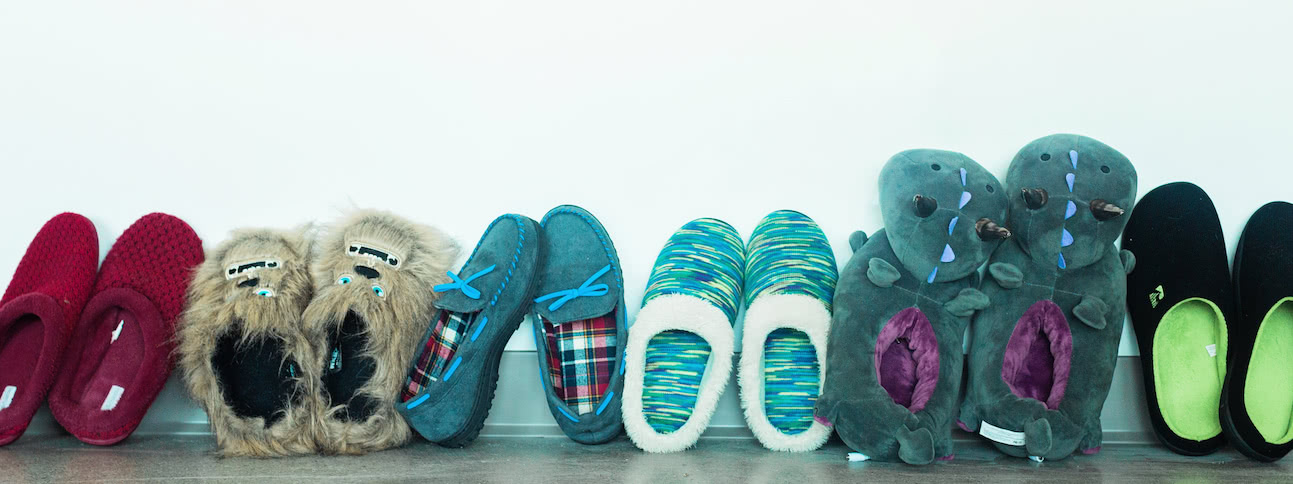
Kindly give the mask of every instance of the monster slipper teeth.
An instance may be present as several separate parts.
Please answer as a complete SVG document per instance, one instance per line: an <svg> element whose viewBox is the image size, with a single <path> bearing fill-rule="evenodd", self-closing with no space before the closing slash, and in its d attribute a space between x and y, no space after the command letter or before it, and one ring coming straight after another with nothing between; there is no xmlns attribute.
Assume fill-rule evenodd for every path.
<svg viewBox="0 0 1293 484"><path fill-rule="evenodd" d="M154 213L141 218L124 231L107 254L99 271L92 295L69 342L58 380L48 397L51 411L58 422L81 441L96 445L110 445L125 439L134 431L161 390L171 370L175 345L175 321L184 306L192 270L204 259L201 240L185 222L170 215Z"/></svg>
<svg viewBox="0 0 1293 484"><path fill-rule="evenodd" d="M1237 302L1235 316L1230 326L1230 364L1221 398L1221 424L1227 438L1240 452L1253 459L1268 462L1282 459L1293 447L1293 379L1293 278L1293 238L1288 230L1293 224L1293 205L1286 202L1270 202L1256 211L1245 226L1236 250L1233 266L1234 293Z"/></svg>
<svg viewBox="0 0 1293 484"><path fill-rule="evenodd" d="M315 439L320 451L330 454L361 454L402 445L413 435L396 408L406 366L414 354L419 339L432 321L435 285L450 282L444 275L458 254L457 246L441 231L385 212L364 209L327 228L312 258L313 298L302 316L314 353L313 365L320 369L324 403L319 412Z"/></svg>
<svg viewBox="0 0 1293 484"><path fill-rule="evenodd" d="M309 270L311 239L307 230L287 231L251 229L240 230L207 254L206 260L196 271L189 289L188 305L178 322L179 356L178 365L189 392L208 415L220 455L262 457L309 454L316 452L311 423L321 407L321 368L316 365L301 317L314 292Z"/></svg>
<svg viewBox="0 0 1293 484"><path fill-rule="evenodd" d="M1135 269L1127 275L1127 307L1140 350L1149 416L1156 436L1172 451L1186 455L1203 455L1213 452L1225 443L1218 414L1227 361L1227 326L1232 314L1234 300L1230 285L1220 282L1229 280L1229 268L1221 224L1212 201L1202 189L1190 183L1176 182L1153 189L1138 202L1123 234L1122 249L1135 255Z"/></svg>
<svg viewBox="0 0 1293 484"><path fill-rule="evenodd" d="M580 207L567 205L554 208L541 221L545 258L534 302L534 332L541 378L550 410L561 429L573 440L587 444L604 443L616 437L622 432L621 403L623 392L623 354L627 338L626 311L623 295L623 277L618 257L609 235L597 219Z"/></svg>
<svg viewBox="0 0 1293 484"><path fill-rule="evenodd" d="M692 446L707 427L730 376L734 346L733 324L739 309L745 258L744 247L735 229L720 220L704 218L687 223L670 238L656 260L644 297L643 307L629 333L622 409L626 432L637 447L646 451L658 453L682 451Z"/></svg>
<svg viewBox="0 0 1293 484"><path fill-rule="evenodd" d="M425 331L414 357L407 359L399 402L395 407L422 437L446 447L462 447L473 441L481 430L491 407L497 384L499 363L508 340L519 326L531 304L544 258L541 228L534 220L520 215L508 214L496 218L485 231L471 256L458 273L447 273L451 282L435 286L434 291L441 296L434 303L433 325Z"/></svg>
<svg viewBox="0 0 1293 484"><path fill-rule="evenodd" d="M997 222L1003 220L1008 202L998 180L976 162L962 154L944 150L918 149L901 152L887 161L879 176L880 205L886 227L869 238L858 232L849 240L854 252L841 272L834 297L825 382L816 406L816 416L829 423L847 446L870 459L921 465L952 458L954 450L950 431L960 390L965 328L972 316L989 302L976 288L978 270L1009 231L1003 232ZM925 207L921 200L948 200L954 203L934 202Z"/></svg>
<svg viewBox="0 0 1293 484"><path fill-rule="evenodd" d="M12 442L22 435L56 381L67 342L87 300L93 285L98 261L98 238L94 225L85 217L71 213L63 213L46 222L37 234L23 257L0 303L0 447Z"/></svg>
<svg viewBox="0 0 1293 484"><path fill-rule="evenodd" d="M770 450L801 452L816 450L831 435L831 429L813 418L813 409L824 379L827 341L830 323L830 308L838 275L834 257L827 239L815 222L797 211L781 210L769 214L756 227L747 245L748 256L744 278L746 310L738 375L741 402L747 423L758 440Z"/></svg>

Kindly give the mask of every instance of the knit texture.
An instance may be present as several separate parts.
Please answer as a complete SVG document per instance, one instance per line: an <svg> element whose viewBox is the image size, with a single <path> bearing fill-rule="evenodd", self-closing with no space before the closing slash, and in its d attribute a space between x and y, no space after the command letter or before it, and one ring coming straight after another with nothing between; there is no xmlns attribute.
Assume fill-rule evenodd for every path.
<svg viewBox="0 0 1293 484"><path fill-rule="evenodd" d="M745 250L740 236L732 226L720 220L709 218L701 218L687 223L670 238L656 260L643 300L644 306L656 297L672 294L682 294L700 298L714 305L724 312L730 322L735 322L742 289L742 280L745 264Z"/></svg>
<svg viewBox="0 0 1293 484"><path fill-rule="evenodd" d="M820 389L820 370L816 349L805 333L791 328L780 328L769 334L763 348L764 392L764 407L769 423L787 435L795 435L808 429L813 424L813 409Z"/></svg>
<svg viewBox="0 0 1293 484"><path fill-rule="evenodd" d="M767 215L756 227L746 249L748 254L744 285L747 306L760 296L767 294L804 294L820 299L830 309L838 276L836 262L830 245L823 232L812 219L798 212L789 210L780 210Z"/></svg>
<svg viewBox="0 0 1293 484"><path fill-rule="evenodd" d="M679 330L661 332L651 339L646 348L642 401L642 412L648 423L655 431L664 434L672 433L686 423L694 411L700 390L700 386L711 352L710 345L697 334Z"/></svg>
<svg viewBox="0 0 1293 484"><path fill-rule="evenodd" d="M21 261L0 303L0 334L6 334L6 340L0 340L0 388L11 386L22 391L0 415L0 446L17 439L25 430L56 379L62 352L89 295L98 263L98 238L93 224L82 215L63 213L46 222L33 240ZM40 319L41 327L18 328L19 322L30 317L35 308L29 306L40 301L24 298L12 306L8 304L28 294L41 294L53 299L61 310L62 320ZM49 352L49 357L42 366L40 360L43 352Z"/></svg>
<svg viewBox="0 0 1293 484"><path fill-rule="evenodd" d="M50 410L62 426L82 441L98 445L108 445L122 440L133 432L162 388L173 366L175 342L175 322L186 302L186 292L194 270L204 259L201 241L189 225L174 216L158 213L143 216L123 232L103 261L88 307L100 307L102 313L114 310L134 297L140 297L157 310L158 321L137 320L145 344L139 365L137 383L122 395L114 410L106 413L100 410L98 402L81 401L76 391L85 384L77 379L89 374L94 367L112 365L111 361L83 361L82 356L92 354L105 355L104 347L113 343L96 335L99 315L88 309L73 333L59 378L49 396ZM107 291L126 290L131 296ZM145 318L141 313L133 317Z"/></svg>

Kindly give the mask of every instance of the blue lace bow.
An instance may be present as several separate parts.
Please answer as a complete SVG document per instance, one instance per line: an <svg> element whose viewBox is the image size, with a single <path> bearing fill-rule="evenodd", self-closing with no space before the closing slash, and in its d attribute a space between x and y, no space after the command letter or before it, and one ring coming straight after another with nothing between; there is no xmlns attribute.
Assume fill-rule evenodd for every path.
<svg viewBox="0 0 1293 484"><path fill-rule="evenodd" d="M551 311L555 311L568 302L579 297L590 296L600 296L609 293L609 287L605 284L594 284L592 283L605 274L611 269L611 265L608 264L593 275L577 288L567 290L559 291L536 298L533 302L538 303L557 298L548 308Z"/></svg>
<svg viewBox="0 0 1293 484"><path fill-rule="evenodd" d="M464 279L461 278L452 272L446 272L452 282L444 284L437 285L433 287L433 292L443 292L458 289L467 297L473 299L480 299L481 293L479 290L469 285L470 282L482 276L491 272L495 269L496 265L492 265Z"/></svg>

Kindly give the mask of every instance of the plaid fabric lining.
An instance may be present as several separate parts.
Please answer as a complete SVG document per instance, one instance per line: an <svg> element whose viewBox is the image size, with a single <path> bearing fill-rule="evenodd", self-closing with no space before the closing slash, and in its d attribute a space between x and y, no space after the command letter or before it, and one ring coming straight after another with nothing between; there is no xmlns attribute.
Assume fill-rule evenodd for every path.
<svg viewBox="0 0 1293 484"><path fill-rule="evenodd" d="M466 335L469 327L479 313L458 313L440 309L436 316L436 321L427 335L422 353L418 356L406 380L406 385L402 392L402 401L406 401L418 395L424 387L437 380L442 372L446 370L459 344Z"/></svg>
<svg viewBox="0 0 1293 484"><path fill-rule="evenodd" d="M600 317L558 324L554 324L545 319L543 323L547 342L548 366L555 394L579 416L594 412L609 389L610 380L617 368L616 339L616 318L614 312Z"/></svg>

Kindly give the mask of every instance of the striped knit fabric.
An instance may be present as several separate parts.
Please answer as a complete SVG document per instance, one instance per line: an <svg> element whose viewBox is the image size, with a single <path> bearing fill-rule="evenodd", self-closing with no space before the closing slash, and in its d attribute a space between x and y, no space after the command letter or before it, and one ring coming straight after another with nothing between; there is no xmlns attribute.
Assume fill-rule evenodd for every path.
<svg viewBox="0 0 1293 484"><path fill-rule="evenodd" d="M700 385L710 354L710 346L699 336L691 332L675 330L659 333L650 340L646 347L642 402L644 416L650 426L658 433L669 434L682 427L690 417L695 407L700 389Z"/></svg>
<svg viewBox="0 0 1293 484"><path fill-rule="evenodd" d="M769 422L780 431L789 435L797 434L808 429L813 421L813 410L819 391L820 368L815 348L805 333L793 329L783 328L773 331L768 337L764 346L764 407Z"/></svg>
<svg viewBox="0 0 1293 484"><path fill-rule="evenodd" d="M838 274L832 249L824 234L813 220L797 211L781 210L767 215L755 229L748 245L747 271L745 275L745 302L747 306L763 294L806 294L821 300L830 310Z"/></svg>
<svg viewBox="0 0 1293 484"><path fill-rule="evenodd" d="M672 294L684 294L700 298L713 304L726 314L730 323L735 320L741 295L745 256L745 251L740 236L732 226L720 220L709 218L702 218L687 223L670 238L656 260L643 300L644 306L656 297Z"/></svg>
<svg viewBox="0 0 1293 484"><path fill-rule="evenodd" d="M644 306L659 296L678 294L696 297L711 303L725 314L730 324L734 322L739 309L745 258L743 243L737 231L725 222L708 217L688 222L670 238L656 260L643 300ZM643 412L648 424L659 433L668 434L683 426L692 414L700 391L700 386L711 352L710 345L696 333L675 330L663 332L651 338L647 344L642 398Z"/></svg>
<svg viewBox="0 0 1293 484"><path fill-rule="evenodd" d="M766 216L755 229L748 245L749 258L744 282L747 306L761 296L780 294L803 294L819 299L830 310L838 274L833 252L824 234L814 221L799 212L781 209ZM792 435L808 430L813 420L813 408L819 393L820 369L815 347L805 333L783 327L769 334L763 346L764 406L769 422L781 432Z"/></svg>

